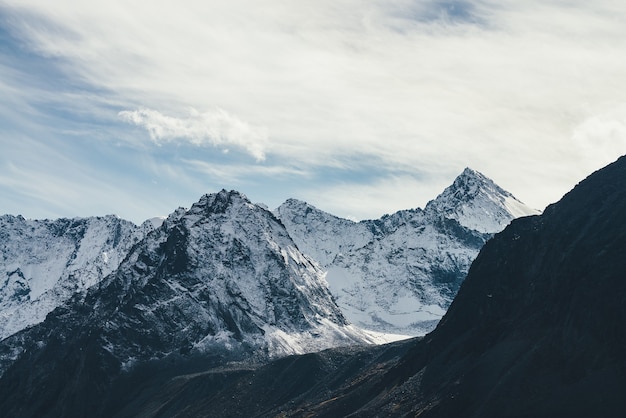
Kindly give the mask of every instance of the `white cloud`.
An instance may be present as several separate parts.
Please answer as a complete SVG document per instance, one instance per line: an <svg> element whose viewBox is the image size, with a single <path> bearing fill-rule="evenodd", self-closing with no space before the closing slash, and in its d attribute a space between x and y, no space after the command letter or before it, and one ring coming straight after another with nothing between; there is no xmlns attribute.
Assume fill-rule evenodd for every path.
<svg viewBox="0 0 626 418"><path fill-rule="evenodd" d="M220 109L201 113L191 108L188 118L178 118L164 115L156 110L142 108L137 110L119 112L119 116L124 120L146 129L152 139L157 143L179 141L186 141L197 146L211 145L218 146L224 146L233 145L244 149L259 161L265 159L265 148L267 140L266 129L252 128L248 124Z"/></svg>
<svg viewBox="0 0 626 418"><path fill-rule="evenodd" d="M590 116L574 129L572 137L575 146L581 154L581 160L585 162L584 168L588 170L595 170L613 161L617 155L626 153L626 105L612 105L609 110L597 113Z"/></svg>
<svg viewBox="0 0 626 418"><path fill-rule="evenodd" d="M202 173L212 179L213 183L229 184L235 186L250 178L257 178L261 177L272 178L289 177L294 178L306 178L311 176L311 173L305 170L285 165L277 166L252 165L230 164L218 164L197 160L182 159L181 162L185 164L194 171Z"/></svg>

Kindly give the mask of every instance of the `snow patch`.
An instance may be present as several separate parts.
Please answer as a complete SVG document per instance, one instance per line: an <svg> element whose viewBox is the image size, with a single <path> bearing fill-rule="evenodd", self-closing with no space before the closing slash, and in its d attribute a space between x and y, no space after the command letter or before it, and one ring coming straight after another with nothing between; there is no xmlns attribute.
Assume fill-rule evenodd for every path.
<svg viewBox="0 0 626 418"><path fill-rule="evenodd" d="M540 215L541 211L531 208L530 208L521 202L511 196L507 196L504 201L504 204L509 213L516 218L527 216Z"/></svg>

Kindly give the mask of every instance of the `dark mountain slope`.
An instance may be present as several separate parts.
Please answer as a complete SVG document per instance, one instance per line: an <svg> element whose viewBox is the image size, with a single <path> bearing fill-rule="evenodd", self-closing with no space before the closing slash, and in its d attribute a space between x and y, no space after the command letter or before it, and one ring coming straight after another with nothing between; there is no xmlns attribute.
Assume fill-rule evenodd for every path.
<svg viewBox="0 0 626 418"><path fill-rule="evenodd" d="M446 411L452 414L472 411L481 416L524 415L549 415L566 412L570 415L621 416L626 410L626 299L626 157L592 175L556 204L549 207L542 216L518 220L487 244L471 268L467 279L439 328L426 341L438 355L425 368L432 376L432 387L443 386L455 398L434 409L432 416L440 416ZM404 367L412 363L414 371L423 367L417 359L408 359Z"/></svg>
<svg viewBox="0 0 626 418"><path fill-rule="evenodd" d="M516 220L484 246L450 308L435 331L413 347L405 357L385 374L377 397L359 413L364 416L397 415L434 417L570 416L623 416L626 412L626 239L626 157L588 177L559 202L547 208L543 215Z"/></svg>
<svg viewBox="0 0 626 418"><path fill-rule="evenodd" d="M517 220L486 244L477 258L451 307L437 328L423 339L364 349L359 353L337 350L281 360L237 377L210 393L211 405L201 403L206 399L200 380L189 379L182 392L163 389L170 405L180 398L193 414L172 410L162 414L145 413L145 416L220 416L219 411L228 411L230 416L353 417L411 416L432 417L621 417L626 416L626 222L626 157L590 176L542 215ZM295 384L306 385L301 390L282 396L267 396L268 387L278 391ZM288 382L271 385L272 377L289 375ZM180 395L193 389L199 390L194 397Z"/></svg>
<svg viewBox="0 0 626 418"><path fill-rule="evenodd" d="M129 403L114 416L153 417L238 417L243 418L280 416L284 417L311 416L311 404L334 402L328 396L333 395L343 388L347 381L354 383L359 390L352 390L346 402L341 401L335 404L329 416L340 417L355 409L355 404L364 405L371 399L367 397L378 382L377 376L399 360L412 345L404 341L382 346L358 346L338 348L303 355L281 358L267 365L259 366L249 365L211 368L197 373L184 374L168 379L150 379L145 382L143 390L135 392L133 401Z"/></svg>

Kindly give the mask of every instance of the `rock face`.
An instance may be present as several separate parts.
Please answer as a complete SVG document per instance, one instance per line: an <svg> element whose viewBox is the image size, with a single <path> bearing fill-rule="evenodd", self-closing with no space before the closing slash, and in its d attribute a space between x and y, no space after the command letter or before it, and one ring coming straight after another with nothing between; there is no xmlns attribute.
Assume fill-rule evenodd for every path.
<svg viewBox="0 0 626 418"><path fill-rule="evenodd" d="M588 177L557 203L548 207L542 215L515 220L483 247L445 316L434 331L424 337L383 346L339 349L282 359L258 368L212 371L185 375L169 380L136 404L128 405L129 414L141 416L308 417L541 417L622 417L626 416L626 266L626 156Z"/></svg>
<svg viewBox="0 0 626 418"><path fill-rule="evenodd" d="M423 209L403 210L376 220L354 222L331 215L303 202L290 199L275 211L301 250L319 261L326 270L330 289L347 318L353 323L363 328L387 333L422 335L433 329L445 312L466 275L470 265L486 241L495 233L500 231L514 218L539 213L520 202L485 176L468 168L440 195Z"/></svg>
<svg viewBox="0 0 626 418"><path fill-rule="evenodd" d="M320 350L328 347L369 343L368 337L347 323L340 310L333 301L317 264L299 252L282 225L271 213L251 203L238 192L223 192L204 196L188 210L179 209L132 249L119 268L83 295L77 294L66 304L52 311L43 323L13 335L0 343L3 375L0 384L13 387L13 395L1 395L12 407L4 410L16 416L92 415L101 411L114 382L126 372L159 361L181 362L204 356L206 363L248 359L262 361L276 356Z"/></svg>
<svg viewBox="0 0 626 418"><path fill-rule="evenodd" d="M48 313L68 300L76 293L82 293L116 269L133 246L153 229L149 224L138 226L113 216L69 219L47 220L27 220L20 216L0 215L0 340L26 327L43 321Z"/></svg>

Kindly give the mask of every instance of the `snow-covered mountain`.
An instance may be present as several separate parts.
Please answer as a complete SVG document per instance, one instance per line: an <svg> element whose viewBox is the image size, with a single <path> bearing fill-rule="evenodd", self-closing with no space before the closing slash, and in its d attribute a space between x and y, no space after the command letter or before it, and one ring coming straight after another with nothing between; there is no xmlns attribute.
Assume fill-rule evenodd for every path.
<svg viewBox="0 0 626 418"><path fill-rule="evenodd" d="M423 209L403 210L376 220L355 222L330 215L302 202L290 199L275 212L306 257L297 251L287 235L279 248L307 260L307 268L292 272L297 278L310 277L316 284L325 275L335 299L350 322L366 329L387 333L419 335L431 329L445 312L479 249L492 234L500 230L514 217L538 213L524 205L483 175L468 168L440 195ZM0 275L4 280L0 285L0 339L44 320L46 315L75 295L83 299L87 288L99 283L118 268L131 249L152 231L159 230L144 246L158 238L169 240L167 225L190 218L202 201L187 211L180 209L168 218L153 218L138 226L114 216L36 221L8 215L0 217ZM300 352L316 347L317 339L306 342L307 335L302 333L299 343L280 329L270 330L276 338L264 342L278 346L267 351ZM241 274L250 277L251 272L242 273L240 264L223 262L238 252L237 247L221 248L217 243L204 250L212 252L219 247L223 257L202 264L221 265L220 272L228 272L235 277ZM227 199L252 212L267 214L263 206L253 205L238 193L222 191L209 199ZM241 225L247 212L239 210L205 223ZM257 292L246 296L247 303L260 308L267 295L253 285L248 286ZM242 237L264 244L266 231L248 227ZM323 318L332 317L331 323L343 325L332 309L319 313ZM133 271L137 268L135 251L124 267ZM272 323L272 318L256 315L259 324ZM362 339L363 335L354 335L351 330L345 340ZM312 300L312 305L326 306L327 302ZM208 235L202 239L206 242L216 236ZM322 267L322 272L311 259L318 261ZM284 228L280 223L268 229ZM255 273L260 281L265 276Z"/></svg>
<svg viewBox="0 0 626 418"><path fill-rule="evenodd" d="M530 208L518 200L509 192L501 188L490 179L478 172L467 167L442 194L427 204L425 210L434 215L456 220L459 224L468 229L484 233L493 234L502 230L515 218L540 214L537 210Z"/></svg>
<svg viewBox="0 0 626 418"><path fill-rule="evenodd" d="M50 313L43 323L5 339L0 347L4 368L19 358L24 352L43 345L54 347L52 340L71 347L82 347L86 338L99 359L122 369L153 359L202 353L223 353L229 359L251 358L264 359L276 356L314 351L336 346L372 343L371 337L347 322L332 298L319 265L298 250L282 224L269 211L251 203L239 192L223 190L219 193L204 196L188 210L178 209L155 230L134 246L116 270L97 285Z"/></svg>
<svg viewBox="0 0 626 418"><path fill-rule="evenodd" d="M27 220L20 216L0 215L0 340L26 327L43 321L48 313L77 293L83 292L89 287L97 283L117 268L132 246L142 239L153 227L148 223L140 226L113 216L51 220Z"/></svg>
<svg viewBox="0 0 626 418"><path fill-rule="evenodd" d="M451 302L474 259L485 242L495 233L500 231L514 218L539 213L525 205L482 174L467 168L436 199L429 202L424 209L403 210L376 220L355 222L330 215L306 203L292 199L288 200L275 211L300 249L319 261L327 273L326 279L339 306L350 321L362 328L386 333L421 335L433 329Z"/></svg>

